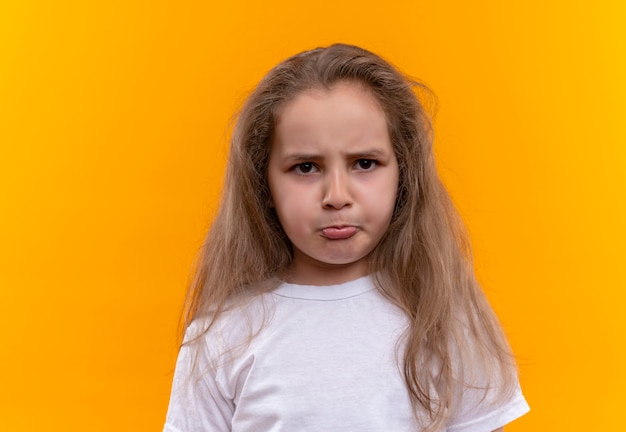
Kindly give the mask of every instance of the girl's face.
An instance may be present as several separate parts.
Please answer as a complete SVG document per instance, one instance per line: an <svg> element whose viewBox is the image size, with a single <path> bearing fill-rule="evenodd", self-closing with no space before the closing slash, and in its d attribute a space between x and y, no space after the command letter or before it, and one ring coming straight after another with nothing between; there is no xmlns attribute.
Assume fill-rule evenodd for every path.
<svg viewBox="0 0 626 432"><path fill-rule="evenodd" d="M294 253L291 282L312 285L339 284L368 274L367 256L377 245L389 226L395 204L399 175L398 165L390 140L385 115L375 99L359 86L349 83L339 83L330 90L311 90L301 93L282 107L277 122L269 160L268 178L272 201L280 222L292 244Z"/></svg>

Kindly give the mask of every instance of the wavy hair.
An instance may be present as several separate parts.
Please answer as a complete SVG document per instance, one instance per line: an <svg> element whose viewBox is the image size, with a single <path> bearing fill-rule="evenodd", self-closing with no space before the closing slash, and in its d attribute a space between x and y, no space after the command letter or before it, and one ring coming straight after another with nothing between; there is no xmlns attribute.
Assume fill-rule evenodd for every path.
<svg viewBox="0 0 626 432"><path fill-rule="evenodd" d="M248 98L238 116L232 135L221 205L203 246L189 291L184 314L185 329L199 316L211 315L211 325L232 301L255 290L271 290L286 276L292 261L292 247L272 208L267 172L270 149L280 108L303 91L319 88L328 89L341 82L353 82L363 87L376 99L386 115L391 142L399 165L399 181L396 205L389 228L370 256L370 270L380 291L407 314L409 325L402 341L401 368L416 418L429 431L441 430L454 411L462 392L480 377L480 389L499 388L501 398L512 392L515 380L515 364L505 337L495 316L474 276L472 254L464 226L437 172L433 150L433 129L424 104L435 99L426 86L405 76L381 57L356 46L338 44L303 52L287 59L268 72Z"/></svg>

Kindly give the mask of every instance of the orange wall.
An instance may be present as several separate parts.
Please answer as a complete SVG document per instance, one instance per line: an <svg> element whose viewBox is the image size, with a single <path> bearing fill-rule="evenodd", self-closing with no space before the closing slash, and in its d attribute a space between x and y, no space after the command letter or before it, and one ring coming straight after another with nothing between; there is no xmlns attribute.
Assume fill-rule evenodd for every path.
<svg viewBox="0 0 626 432"><path fill-rule="evenodd" d="M427 81L439 96L440 110L436 121L440 167L473 236L480 276L520 358L522 384L533 411L507 431L621 430L626 380L624 246L626 242L626 80L626 9L622 0L430 1L242 1L22 1L0 3L0 415L3 431L160 431L165 413L176 350L176 325L190 266L214 207L224 163L226 126L239 101L269 67L293 52L338 41L360 44L386 56L408 72Z"/></svg>

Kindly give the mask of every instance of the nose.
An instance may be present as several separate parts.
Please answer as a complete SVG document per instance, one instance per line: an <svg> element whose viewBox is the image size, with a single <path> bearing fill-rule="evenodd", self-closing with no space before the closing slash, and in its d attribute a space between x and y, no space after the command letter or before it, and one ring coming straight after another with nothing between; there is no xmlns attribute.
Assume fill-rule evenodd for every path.
<svg viewBox="0 0 626 432"><path fill-rule="evenodd" d="M328 174L325 183L324 195L322 200L322 204L325 209L341 209L347 206L351 206L353 201L350 191L350 187L349 174L340 170L334 170Z"/></svg>

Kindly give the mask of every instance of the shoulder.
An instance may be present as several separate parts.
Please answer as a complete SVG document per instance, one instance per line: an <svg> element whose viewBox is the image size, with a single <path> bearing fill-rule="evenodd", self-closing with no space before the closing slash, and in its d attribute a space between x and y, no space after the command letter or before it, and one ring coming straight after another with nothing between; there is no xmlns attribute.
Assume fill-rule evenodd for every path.
<svg viewBox="0 0 626 432"><path fill-rule="evenodd" d="M275 298L269 293L252 293L229 301L219 314L208 312L196 317L186 330L183 345L203 350L206 354L227 350L241 344L260 332L263 327L272 316L275 305Z"/></svg>

